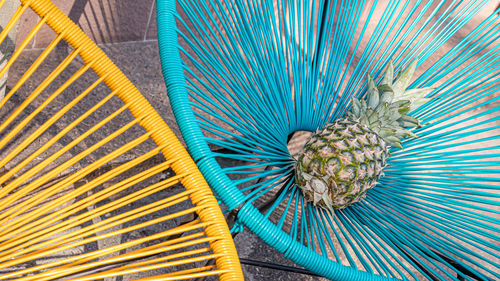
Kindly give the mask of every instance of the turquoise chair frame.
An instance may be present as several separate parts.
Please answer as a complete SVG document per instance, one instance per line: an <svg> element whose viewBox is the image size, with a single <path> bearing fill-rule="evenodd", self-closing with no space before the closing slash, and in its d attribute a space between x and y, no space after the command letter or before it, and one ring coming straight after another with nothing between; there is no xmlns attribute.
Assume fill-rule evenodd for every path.
<svg viewBox="0 0 500 281"><path fill-rule="evenodd" d="M432 279L439 280L500 279L499 248L500 219L498 185L500 181L499 140L500 49L499 44L500 18L495 7L480 20L481 10L492 5L487 1L454 2L446 6L444 2L430 1L409 5L409 1L397 0L370 5L365 1L313 1L315 6L301 5L299 1L233 1L158 0L157 5L157 25L163 73L171 105L188 149L206 179L229 210L237 210L237 220L295 263L332 280ZM389 61L393 60L398 71L417 58L419 75L409 88L437 86L429 96L432 100L411 113L423 120L423 127L414 131L420 138L404 140L404 150L392 149L388 168L378 186L368 192L366 199L347 208L330 213L305 203L293 180L293 160L286 147L290 137L296 131L313 131L342 116L349 107L351 96L361 97L366 91L365 78L366 72L379 79ZM438 57L439 49L469 22L474 24L470 32ZM270 207L260 211L256 203L259 198L277 190ZM235 167L220 167L219 158L239 159L245 164ZM299 85L305 86L300 94L291 94ZM377 22L375 29L368 32L372 20ZM236 172L244 179L231 179ZM307 75L316 75L318 80L308 79ZM352 49L359 55L357 65ZM223 148L228 153L222 153L213 147ZM369 38L368 43L355 39L360 38ZM271 219L278 212L278 219Z"/></svg>

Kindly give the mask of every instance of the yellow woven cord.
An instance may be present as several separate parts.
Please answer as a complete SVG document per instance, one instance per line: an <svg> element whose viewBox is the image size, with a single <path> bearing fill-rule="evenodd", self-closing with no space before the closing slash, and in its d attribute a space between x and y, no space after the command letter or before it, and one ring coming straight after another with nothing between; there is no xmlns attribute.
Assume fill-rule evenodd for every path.
<svg viewBox="0 0 500 281"><path fill-rule="evenodd" d="M124 276L125 280L181 280L216 275L222 280L243 280L240 264L228 227L221 211L207 184L184 148L162 119L135 87L96 45L66 16L48 0L22 1L0 34L0 44L28 9L32 9L40 18L0 70L0 77L23 64L29 66L16 77L9 77L8 91L0 104L0 280L99 280L113 280L118 276ZM25 53L34 52L25 50L44 25L55 31L54 40L27 65ZM50 67L57 45L64 40L72 49ZM0 9L5 1L0 0Z"/></svg>

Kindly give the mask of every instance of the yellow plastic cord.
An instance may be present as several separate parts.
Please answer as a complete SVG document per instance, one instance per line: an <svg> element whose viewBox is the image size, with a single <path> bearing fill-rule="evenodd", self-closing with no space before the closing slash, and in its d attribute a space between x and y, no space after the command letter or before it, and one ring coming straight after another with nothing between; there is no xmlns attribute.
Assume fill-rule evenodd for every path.
<svg viewBox="0 0 500 281"><path fill-rule="evenodd" d="M34 216L30 214L16 218L13 224L9 222L9 226L16 230L4 229L0 234L3 238L16 237L16 243L28 241L35 244L38 240L31 240L25 236L35 232L39 235L46 233L50 233L57 230L64 231L76 226L81 221L98 216L99 209L103 209L104 213L108 213L124 204L124 203L119 204L121 200L116 200L109 204L104 205L95 209L92 215L84 214L79 215L54 225L61 219L91 206L96 202L122 191L169 167L170 162L165 162L143 172L128 178L106 189L93 194L77 202L43 217L39 217L45 213L40 212ZM134 166L157 153L158 148L108 172L86 184L58 198L44 207L48 210L55 208L55 206L62 205L70 200L86 193L120 173L125 172L130 166ZM140 191L140 195L134 194L134 198L141 198L147 196L155 186L149 186ZM172 185L178 182L178 177L174 175L163 183ZM34 222L23 225L24 221L28 221L28 215L37 220ZM0 251L4 254L5 249L2 247L5 243L0 243ZM26 247L30 244L22 244Z"/></svg>
<svg viewBox="0 0 500 281"><path fill-rule="evenodd" d="M0 177L0 184L2 184L20 170L46 150L79 124L85 119L99 108L115 95L115 92L113 92L90 109L85 113L80 116L74 121L60 132L43 146L41 147L35 152L21 163ZM106 122L102 121L80 136L79 139L75 139L71 144L75 144L77 143L103 126ZM125 110L127 106L123 106L123 107L111 114L110 117L115 117ZM0 167L4 167L6 163L2 161ZM67 145L68 149L74 146ZM61 151L61 154L65 152L66 151ZM0 197L1 195L1 189L0 191Z"/></svg>
<svg viewBox="0 0 500 281"><path fill-rule="evenodd" d="M76 57L79 51L76 48L55 70L51 72L49 76L35 89L29 97L25 99L21 105L0 125L0 131L3 131L26 107L30 103L44 90L46 89L49 84L53 82L53 80L57 78L60 74L72 61ZM12 135L19 132L19 125L16 132L12 132L6 137L4 137L0 143L0 148L2 148ZM62 92L63 89L59 89L58 93ZM82 74L82 71L80 71L78 76ZM66 87L70 84L66 84L64 86Z"/></svg>
<svg viewBox="0 0 500 281"><path fill-rule="evenodd" d="M60 10L48 0L20 0L21 4L0 34L0 44L29 7L41 18L22 41L0 71L0 78L7 73L43 26L49 26L57 35L13 85L0 103L0 108L7 112L0 121L0 149L5 151L0 159L0 280L52 280L62 278L66 280L94 280L125 275L136 276L137 280L181 280L216 275L222 280L243 280L240 264L226 221L210 189L185 149L158 114L136 88L98 47ZM73 49L27 96L18 102L11 102L14 95L25 88L32 77L62 40ZM116 238L168 222L176 224L184 217L199 217L191 221L116 244ZM96 79L70 99L64 98L64 104L54 112L54 103L90 71L98 75ZM52 258L57 254L75 250L94 243L110 243L111 238L114 244L76 253L62 258ZM118 102L118 106L101 117L92 126L82 125L109 104ZM64 71L77 60L83 61L83 65L52 90L54 82L62 79ZM93 92L104 84L110 93L88 105ZM67 123L63 120L85 100L89 108L80 110L79 116ZM84 142L105 128L112 131L88 146ZM166 179L151 181L170 168L174 173ZM143 202L131 208L135 203L160 194L169 196ZM141 150L151 139L157 147ZM153 161L155 165L139 170L142 164ZM110 166L105 172L92 176L98 169ZM68 141L60 142L74 134L77 128L79 133ZM103 148L109 147L111 152L97 153ZM155 160L160 152L166 160ZM127 114L134 117L119 122ZM91 160L88 164L79 167L80 163ZM143 271L154 275L140 275ZM26 267L26 262L36 262ZM179 190L179 183L186 189ZM0 8L6 1L0 0ZM139 132L138 125L145 129ZM44 258L50 259L39 263ZM43 119L38 118L43 113Z"/></svg>
<svg viewBox="0 0 500 281"><path fill-rule="evenodd" d="M8 101L19 89L33 73L37 70L40 65L52 51L55 47L62 39L62 34L59 34L44 50L40 56L37 59L22 76L19 80L6 95L4 99L0 101L0 107L3 107L6 101Z"/></svg>
<svg viewBox="0 0 500 281"><path fill-rule="evenodd" d="M123 133L138 122L140 120L135 120L122 127L94 145L67 161L63 164L52 170L24 187L25 192L30 192L48 181L85 157L119 135ZM43 169L81 140L84 135L82 135L61 150L55 153L25 173L20 177L15 179L0 190L0 195L3 196L8 192L14 190L23 182ZM113 154L109 154L88 166L83 169L78 173L53 186L52 189L58 189L60 186L81 178L93 171L97 167L101 166L123 153L117 149ZM28 203L24 202L20 204L16 204L15 208L13 208L0 214L0 224L6 223L5 216L12 214L11 210L18 209L26 205L31 201L40 199L34 197L27 200ZM147 133L128 144L124 147L129 149L143 142L148 139L151 133ZM20 195L12 194L2 201L2 204L8 205L20 199ZM100 123L106 123L111 115ZM45 190L44 193L50 192Z"/></svg>
<svg viewBox="0 0 500 281"><path fill-rule="evenodd" d="M18 57L35 35L45 23L45 19L41 19L34 28L23 41L18 49L13 53L11 57L7 62L6 64L0 72L0 77L3 76L10 67Z"/></svg>

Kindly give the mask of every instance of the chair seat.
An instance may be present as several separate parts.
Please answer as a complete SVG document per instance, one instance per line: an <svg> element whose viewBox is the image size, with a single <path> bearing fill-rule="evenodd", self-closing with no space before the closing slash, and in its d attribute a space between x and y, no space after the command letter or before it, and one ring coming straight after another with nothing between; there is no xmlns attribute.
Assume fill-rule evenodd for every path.
<svg viewBox="0 0 500 281"><path fill-rule="evenodd" d="M488 280L500 278L498 240L499 227L498 200L499 165L498 148L498 90L498 39L499 15L491 12L497 8L486 1L451 3L435 1L410 3L403 1L382 2L350 1L205 1L163 0L157 2L157 24L163 74L174 113L189 151L205 178L228 209L238 211L238 220L286 257L314 272L334 280L408 279L457 280L472 278ZM366 74L379 81L389 61L393 61L396 73L414 61L418 61L417 73L409 88L436 87L428 96L430 101L409 113L422 121L422 126L412 131L419 137L404 139L402 149L392 148L385 175L363 200L348 207L331 212L307 203L295 182L295 160L289 150L290 140L303 131L311 133L343 117L350 108L352 98L363 98L367 89Z"/></svg>
<svg viewBox="0 0 500 281"><path fill-rule="evenodd" d="M0 103L0 208L0 280L114 280L118 277L128 280L182 280L216 275L222 280L243 280L241 267L228 226L214 196L188 153L160 116L137 89L101 50L58 8L49 0L23 1L0 33L0 42L7 42L9 32L27 11L33 10L40 19L0 68L0 77L5 76L10 68L13 75L7 76L7 91ZM44 50L32 50L28 57L25 48L42 29L53 31L54 38ZM0 8L6 2L0 0Z"/></svg>

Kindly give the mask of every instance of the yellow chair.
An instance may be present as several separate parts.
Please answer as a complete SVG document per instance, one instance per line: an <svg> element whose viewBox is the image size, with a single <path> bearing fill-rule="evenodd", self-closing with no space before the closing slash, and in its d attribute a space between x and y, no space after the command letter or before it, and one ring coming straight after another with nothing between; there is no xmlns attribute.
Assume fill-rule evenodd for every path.
<svg viewBox="0 0 500 281"><path fill-rule="evenodd" d="M25 65L24 49L45 25L57 34L52 41L19 77L9 77L8 88L0 107L0 280L113 280L117 276L124 276L122 280L175 280L217 275L223 280L243 280L238 257L227 225L215 198L187 152L159 115L134 86L98 47L60 10L48 0L23 1L0 34L0 44L26 10L31 9L40 17L39 21L14 52L0 72L0 77L4 76L9 68ZM69 45L70 51L50 72L47 58L55 57L56 46L64 41ZM6 0L0 0L1 9Z"/></svg>

